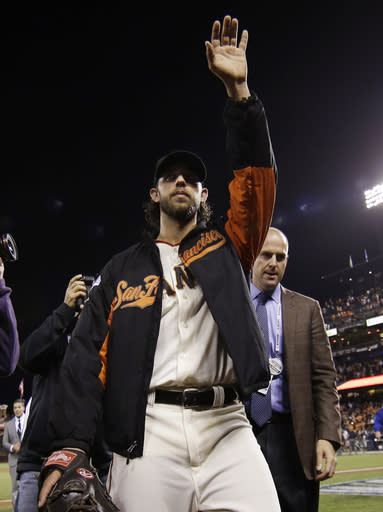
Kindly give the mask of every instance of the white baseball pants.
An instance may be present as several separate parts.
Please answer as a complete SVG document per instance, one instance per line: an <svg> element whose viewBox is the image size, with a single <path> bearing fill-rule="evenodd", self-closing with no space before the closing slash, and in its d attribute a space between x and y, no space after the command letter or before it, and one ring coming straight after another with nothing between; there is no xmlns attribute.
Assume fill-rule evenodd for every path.
<svg viewBox="0 0 383 512"><path fill-rule="evenodd" d="M112 499L122 512L255 512L279 512L280 508L277 495L270 471L246 417L242 403L236 403L215 409L188 409L178 405L156 404L148 404L147 409L144 450L142 457L128 461L123 457L114 453L109 475L108 486Z"/></svg>

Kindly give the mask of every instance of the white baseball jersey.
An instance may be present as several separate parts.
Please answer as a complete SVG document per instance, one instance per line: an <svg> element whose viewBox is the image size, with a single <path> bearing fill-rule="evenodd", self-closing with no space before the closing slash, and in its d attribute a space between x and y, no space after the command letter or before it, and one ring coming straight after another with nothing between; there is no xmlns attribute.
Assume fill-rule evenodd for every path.
<svg viewBox="0 0 383 512"><path fill-rule="evenodd" d="M236 380L232 361L225 348L219 332L218 327L211 314L200 287L191 273L183 264L178 254L179 245L174 246L166 242L157 241L164 274L164 286L162 308L162 316L150 388L164 388L206 387L219 384L226 385L233 385Z"/></svg>

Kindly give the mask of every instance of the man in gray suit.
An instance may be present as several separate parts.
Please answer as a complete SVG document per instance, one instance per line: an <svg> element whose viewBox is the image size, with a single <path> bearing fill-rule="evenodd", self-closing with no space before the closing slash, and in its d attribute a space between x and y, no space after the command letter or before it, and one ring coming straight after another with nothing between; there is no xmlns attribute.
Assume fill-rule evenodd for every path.
<svg viewBox="0 0 383 512"><path fill-rule="evenodd" d="M319 500L319 482L333 476L337 462L336 451L341 442L339 402L336 386L336 373L319 303L313 299L282 287L280 283L284 275L288 259L288 241L284 233L275 228L270 228L261 251L254 264L252 273L251 296L266 340L270 348L270 367L272 378L268 388L253 394L246 406L253 429L271 470L277 490L282 512L317 512Z"/></svg>
<svg viewBox="0 0 383 512"><path fill-rule="evenodd" d="M14 401L13 407L14 417L6 423L3 438L3 446L8 452L8 461L12 484L12 505L15 506L17 495L17 463L21 442L22 436L25 426L24 424L25 420L25 403L23 399L18 399Z"/></svg>

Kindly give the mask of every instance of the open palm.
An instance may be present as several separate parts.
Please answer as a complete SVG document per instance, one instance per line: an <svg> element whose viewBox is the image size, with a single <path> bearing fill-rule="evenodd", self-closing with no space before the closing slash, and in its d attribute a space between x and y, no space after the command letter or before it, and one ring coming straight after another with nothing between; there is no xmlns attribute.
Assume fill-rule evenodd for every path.
<svg viewBox="0 0 383 512"><path fill-rule="evenodd" d="M238 28L238 20L227 15L223 20L222 33L221 32L221 26L219 21L214 22L212 30L211 42L206 41L206 51L209 69L223 81L245 81L247 78L247 69L246 50L248 38L248 33L245 29L242 33L239 44L237 46Z"/></svg>

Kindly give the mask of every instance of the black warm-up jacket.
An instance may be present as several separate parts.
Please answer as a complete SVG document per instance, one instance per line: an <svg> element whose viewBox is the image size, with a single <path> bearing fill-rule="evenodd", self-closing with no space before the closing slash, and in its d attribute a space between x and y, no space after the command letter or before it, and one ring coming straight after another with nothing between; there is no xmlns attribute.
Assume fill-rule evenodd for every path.
<svg viewBox="0 0 383 512"><path fill-rule="evenodd" d="M51 313L37 329L32 332L24 341L21 346L19 364L22 369L33 376L32 400L18 458L17 471L19 476L24 472L28 471L39 472L45 458L50 455L52 442L51 433L48 427L48 417L54 403L54 399L60 367L66 350L68 346L68 340L76 321L74 309L63 303ZM97 469L100 477L106 475L109 467L111 456L103 440L102 425L98 426L96 438L91 450L92 462Z"/></svg>
<svg viewBox="0 0 383 512"><path fill-rule="evenodd" d="M103 414L106 439L111 449L129 458L141 456L144 442L145 412L162 312L163 275L159 252L153 239L144 239L111 259L102 270L99 281L93 288L73 334L73 339L65 354L56 401L51 417L55 441L51 448L76 447L87 451L95 434L97 419ZM239 393L244 397L268 383L269 375L267 353L249 294L248 279L253 263L261 248L271 221L275 199L276 173L265 113L261 102L254 94L249 100L240 102L227 100L224 116L227 133L226 144L232 172L229 186L230 204L225 222L205 226L202 222L180 242L179 254L186 271L191 273L202 289L204 296L233 362ZM213 183L227 178L210 171L209 180Z"/></svg>

